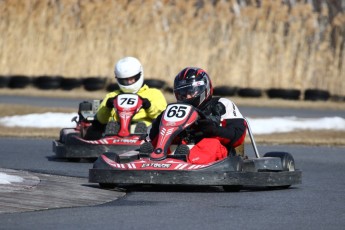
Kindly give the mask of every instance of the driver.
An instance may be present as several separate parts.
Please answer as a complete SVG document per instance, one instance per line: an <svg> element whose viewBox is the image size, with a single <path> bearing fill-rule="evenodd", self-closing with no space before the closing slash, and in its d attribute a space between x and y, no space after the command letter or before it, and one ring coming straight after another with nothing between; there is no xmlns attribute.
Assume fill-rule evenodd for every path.
<svg viewBox="0 0 345 230"><path fill-rule="evenodd" d="M133 57L124 57L117 62L114 69L115 79L116 79L120 89L109 93L105 97L102 101L96 114L95 119L85 135L85 139L100 139L106 125L110 121L117 121L117 116L113 104L114 99L118 94L125 93L131 93L139 95L143 101L142 106L143 109L140 109L137 114L134 115L133 122L144 122L147 126L151 125L153 119L154 119L166 108L167 104L165 97L159 89L151 88L144 83L144 73L142 65L138 59Z"/></svg>
<svg viewBox="0 0 345 230"><path fill-rule="evenodd" d="M195 140L196 144L191 148L187 154L187 162L195 164L203 164L222 159L229 155L235 153L234 148L242 144L246 135L246 123L244 118L234 103L230 100L226 98L213 97L213 87L209 75L203 69L194 67L187 67L178 73L174 81L174 94L178 103L186 103L198 108L207 116L199 120L192 127L196 136ZM154 146L158 138L159 126L162 114L153 122L149 135L149 138ZM179 147L175 150L178 151Z"/></svg>

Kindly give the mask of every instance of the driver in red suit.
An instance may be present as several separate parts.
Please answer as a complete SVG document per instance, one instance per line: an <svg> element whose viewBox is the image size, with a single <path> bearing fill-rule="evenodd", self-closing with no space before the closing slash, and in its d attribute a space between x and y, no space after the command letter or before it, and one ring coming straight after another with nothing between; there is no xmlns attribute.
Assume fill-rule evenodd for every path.
<svg viewBox="0 0 345 230"><path fill-rule="evenodd" d="M178 73L174 81L174 92L177 102L190 104L202 111L207 117L198 120L193 129L196 135L195 140L195 145L191 148L187 154L187 162L195 164L203 164L222 159L235 152L234 148L242 144L246 135L246 123L244 118L235 104L227 98L213 97L213 87L209 75L202 69L194 67L187 67ZM149 139L154 146L159 132L159 126L162 115L161 113L153 123L149 135Z"/></svg>

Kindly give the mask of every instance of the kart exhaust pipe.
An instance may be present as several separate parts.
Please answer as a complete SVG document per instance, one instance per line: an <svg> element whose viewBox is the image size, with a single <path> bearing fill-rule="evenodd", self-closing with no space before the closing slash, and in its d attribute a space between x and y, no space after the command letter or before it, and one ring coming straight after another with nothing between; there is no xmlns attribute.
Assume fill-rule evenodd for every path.
<svg viewBox="0 0 345 230"><path fill-rule="evenodd" d="M248 119L245 116L244 118L247 124L247 127L248 133L250 137L253 149L255 154L257 158L260 158L260 155L255 142L254 137L251 130Z"/></svg>

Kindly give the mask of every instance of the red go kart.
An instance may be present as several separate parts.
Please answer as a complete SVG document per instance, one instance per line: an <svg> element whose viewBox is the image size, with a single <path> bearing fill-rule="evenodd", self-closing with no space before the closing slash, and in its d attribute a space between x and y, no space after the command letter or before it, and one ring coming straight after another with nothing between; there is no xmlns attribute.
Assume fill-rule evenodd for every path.
<svg viewBox="0 0 345 230"><path fill-rule="evenodd" d="M192 164L187 162L186 155L189 151L185 150L190 145L180 145L173 151L173 140L177 137L191 139L189 135L190 128L193 124L197 126L197 120L204 115L191 105L178 103L174 103L168 105L162 117L157 145L154 147L148 142L143 143L139 150L135 150L124 152L105 152L94 162L93 168L89 170L89 182L94 183L98 183L102 187L111 187L131 184L132 185L155 185L222 186L225 191L238 191L245 187L250 187L255 186L287 188L294 184L301 183L302 172L295 168L295 161L291 154L286 152L268 152L262 158L257 149L250 127L248 122L248 132L256 156L251 159L242 152L231 153L224 159L205 164Z"/></svg>

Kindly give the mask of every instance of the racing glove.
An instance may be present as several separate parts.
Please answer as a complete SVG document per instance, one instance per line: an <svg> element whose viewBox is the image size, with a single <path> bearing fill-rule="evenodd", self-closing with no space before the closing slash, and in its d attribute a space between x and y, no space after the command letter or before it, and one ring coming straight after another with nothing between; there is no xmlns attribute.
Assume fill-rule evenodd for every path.
<svg viewBox="0 0 345 230"><path fill-rule="evenodd" d="M212 106L211 109L211 113L216 116L220 116L219 117L224 114L225 114L226 110L226 109L223 103L218 102L218 103Z"/></svg>
<svg viewBox="0 0 345 230"><path fill-rule="evenodd" d="M145 110L151 107L151 102L146 98L141 98L142 100L142 108L146 109Z"/></svg>
<svg viewBox="0 0 345 230"><path fill-rule="evenodd" d="M114 101L115 97L110 97L112 98L108 98L106 103L106 107L110 109L113 109L114 107Z"/></svg>
<svg viewBox="0 0 345 230"><path fill-rule="evenodd" d="M211 119L200 119L202 120L198 120L196 124L195 135L198 136L211 137L218 136L218 130L220 127L218 122L214 121Z"/></svg>

